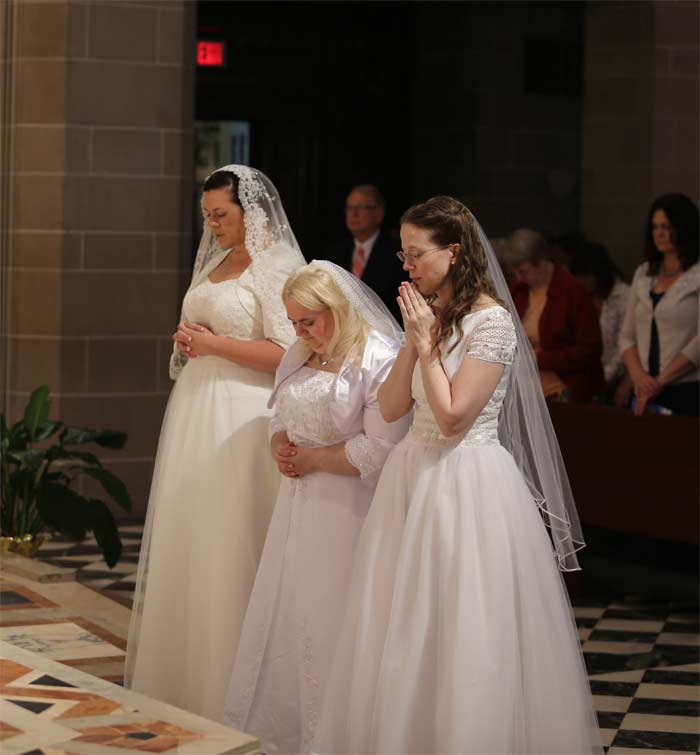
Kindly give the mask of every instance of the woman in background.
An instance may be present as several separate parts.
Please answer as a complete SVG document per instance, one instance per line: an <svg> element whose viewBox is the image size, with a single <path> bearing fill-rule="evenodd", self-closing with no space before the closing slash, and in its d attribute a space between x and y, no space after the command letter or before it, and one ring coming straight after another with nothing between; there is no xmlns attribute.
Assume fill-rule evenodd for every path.
<svg viewBox="0 0 700 755"><path fill-rule="evenodd" d="M699 416L700 386L698 332L698 292L700 284L698 260L699 232L699 214L697 206L683 194L666 194L657 198L650 207L645 237L647 259L635 272L631 286L631 293L622 327L619 346L623 361L634 387L635 414L642 414L650 403L675 414Z"/></svg>
<svg viewBox="0 0 700 755"><path fill-rule="evenodd" d="M567 398L575 402L587 402L604 386L601 364L602 344L600 328L591 295L564 267L549 258L545 239L535 230L521 229L514 232L509 239L507 260L518 278L511 286L512 297L536 356L545 397Z"/></svg>

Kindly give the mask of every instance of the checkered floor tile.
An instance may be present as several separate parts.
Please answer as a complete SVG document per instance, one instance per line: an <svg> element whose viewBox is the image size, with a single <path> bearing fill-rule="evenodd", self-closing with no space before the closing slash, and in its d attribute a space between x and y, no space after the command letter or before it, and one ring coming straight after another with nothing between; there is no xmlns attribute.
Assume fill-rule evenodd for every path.
<svg viewBox="0 0 700 755"><path fill-rule="evenodd" d="M700 645L698 607L665 603L648 604L629 598L610 603L577 602L574 609L604 744L609 755L664 754L696 752L700 749ZM137 522L119 526L125 552L114 570L107 569L93 540L77 544L55 538L42 548L41 558L52 564L76 568L79 581L124 604L131 605L143 526Z"/></svg>
<svg viewBox="0 0 700 755"><path fill-rule="evenodd" d="M39 556L42 561L52 565L75 569L77 580L89 587L98 591L117 601L130 607L132 602L143 528L142 522L131 522L118 525L123 548L121 558L115 567L111 569L105 564L94 537L90 537L79 544L57 535L42 546Z"/></svg>

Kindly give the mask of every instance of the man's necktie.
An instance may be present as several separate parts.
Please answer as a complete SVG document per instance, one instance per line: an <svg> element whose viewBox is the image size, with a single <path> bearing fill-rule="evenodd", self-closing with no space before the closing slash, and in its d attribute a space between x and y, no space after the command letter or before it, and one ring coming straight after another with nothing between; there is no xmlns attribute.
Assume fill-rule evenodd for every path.
<svg viewBox="0 0 700 755"><path fill-rule="evenodd" d="M365 267L366 262L365 249L361 244L356 247L353 259L352 272L356 277L361 278Z"/></svg>

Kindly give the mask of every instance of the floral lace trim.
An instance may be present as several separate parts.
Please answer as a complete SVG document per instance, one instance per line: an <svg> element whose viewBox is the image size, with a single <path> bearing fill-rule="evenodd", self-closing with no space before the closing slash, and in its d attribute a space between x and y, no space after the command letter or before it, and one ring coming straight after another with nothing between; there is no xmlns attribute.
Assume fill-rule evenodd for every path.
<svg viewBox="0 0 700 755"><path fill-rule="evenodd" d="M385 455L384 453L378 453L379 449L377 443L362 433L346 441L344 448L345 455L350 464L360 471L360 476L362 480L371 475L380 468L383 462Z"/></svg>
<svg viewBox="0 0 700 755"><path fill-rule="evenodd" d="M169 375L172 380L175 381L184 368L188 360L187 356L176 350L174 350L170 357L169 370Z"/></svg>
<svg viewBox="0 0 700 755"><path fill-rule="evenodd" d="M270 421L268 432L270 440L274 434L281 432L285 432L286 428L283 422L277 415L273 415Z"/></svg>
<svg viewBox="0 0 700 755"><path fill-rule="evenodd" d="M484 321L476 326L472 333L467 335L467 344L466 357L506 364L511 364L513 360L517 341L512 320L508 312L499 308L493 308L484 319Z"/></svg>
<svg viewBox="0 0 700 755"><path fill-rule="evenodd" d="M455 448L463 446L481 446L500 445L498 430L473 428L464 436L445 437L436 429L417 427L413 425L406 436L405 441L446 448Z"/></svg>
<svg viewBox="0 0 700 755"><path fill-rule="evenodd" d="M269 250L267 254L257 258L253 261L251 270L253 278L255 295L260 303L263 315L263 328L266 338L279 342L286 349L295 339L294 329L288 318L282 297L282 290L287 279L301 263L290 256L286 259L281 258L286 252Z"/></svg>

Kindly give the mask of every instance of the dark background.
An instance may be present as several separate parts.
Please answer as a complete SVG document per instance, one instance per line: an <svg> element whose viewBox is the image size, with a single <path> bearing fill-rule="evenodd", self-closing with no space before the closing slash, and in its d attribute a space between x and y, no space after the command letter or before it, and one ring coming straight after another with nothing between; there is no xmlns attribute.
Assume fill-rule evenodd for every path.
<svg viewBox="0 0 700 755"><path fill-rule="evenodd" d="M195 120L239 120L251 122L251 164L267 173L277 186L306 257L320 256L326 244L344 232L342 208L348 189L355 183L375 182L387 198L387 224L392 228L409 204L437 193L452 193L468 203L491 236L502 235L523 224L554 232L578 228L580 211L583 3L463 2L202 2L198 4L198 38L225 40L229 56L223 69L197 68Z"/></svg>

